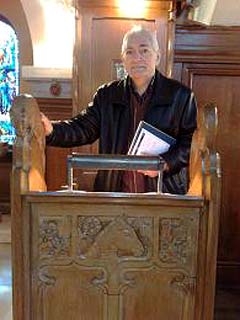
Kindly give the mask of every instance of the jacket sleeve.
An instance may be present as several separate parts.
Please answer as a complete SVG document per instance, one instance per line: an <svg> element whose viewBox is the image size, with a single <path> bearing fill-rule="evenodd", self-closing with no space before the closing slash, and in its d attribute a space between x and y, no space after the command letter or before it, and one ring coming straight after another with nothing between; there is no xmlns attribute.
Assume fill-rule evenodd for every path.
<svg viewBox="0 0 240 320"><path fill-rule="evenodd" d="M197 127L197 111L196 100L192 91L188 89L187 93L181 94L178 103L178 107L176 113L176 117L180 118L179 124L178 133L176 137L176 144L170 148L167 152L161 155L167 163L169 167L169 174L174 174L180 171L184 167L188 166L189 162L190 151L192 138L194 132Z"/></svg>
<svg viewBox="0 0 240 320"><path fill-rule="evenodd" d="M88 107L76 116L68 120L63 121L53 122L53 131L50 135L46 137L46 141L47 145L61 147L74 147L92 143L98 139L100 132L101 114L100 107L101 103L100 102L99 93L97 92L94 97L92 102L88 106Z"/></svg>

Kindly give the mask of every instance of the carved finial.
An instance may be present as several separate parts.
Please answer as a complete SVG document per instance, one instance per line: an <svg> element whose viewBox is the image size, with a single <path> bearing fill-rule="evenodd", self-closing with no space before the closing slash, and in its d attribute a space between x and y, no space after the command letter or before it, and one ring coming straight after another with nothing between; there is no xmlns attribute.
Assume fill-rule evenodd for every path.
<svg viewBox="0 0 240 320"><path fill-rule="evenodd" d="M24 94L15 98L10 113L11 120L16 130L16 141L13 147L13 170L18 169L24 177L20 180L23 181L21 190L28 191L28 190L41 191L46 189L44 178L45 172L45 138L44 129L41 121L41 117L37 102L32 96Z"/></svg>

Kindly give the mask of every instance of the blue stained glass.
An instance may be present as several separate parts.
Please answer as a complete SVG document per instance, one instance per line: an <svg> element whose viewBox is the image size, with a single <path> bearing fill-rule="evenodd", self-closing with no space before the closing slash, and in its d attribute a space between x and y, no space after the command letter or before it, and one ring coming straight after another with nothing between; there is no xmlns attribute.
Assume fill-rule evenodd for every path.
<svg viewBox="0 0 240 320"><path fill-rule="evenodd" d="M19 65L18 42L16 34L14 29L8 24L0 20L0 142L6 142L9 144L13 144L15 137L15 131L12 125L11 125L9 113L14 97L19 94Z"/></svg>

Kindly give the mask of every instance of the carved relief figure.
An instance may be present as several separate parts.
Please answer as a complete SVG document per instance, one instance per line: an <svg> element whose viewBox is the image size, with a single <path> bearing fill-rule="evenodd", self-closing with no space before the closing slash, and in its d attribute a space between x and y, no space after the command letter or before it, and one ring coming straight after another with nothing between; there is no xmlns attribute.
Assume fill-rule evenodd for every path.
<svg viewBox="0 0 240 320"><path fill-rule="evenodd" d="M116 219L111 222L103 229L96 235L94 242L86 252L85 257L90 258L95 258L107 256L112 255L119 257L129 256L138 257L142 255L144 251L144 248L135 231L122 217L121 217Z"/></svg>

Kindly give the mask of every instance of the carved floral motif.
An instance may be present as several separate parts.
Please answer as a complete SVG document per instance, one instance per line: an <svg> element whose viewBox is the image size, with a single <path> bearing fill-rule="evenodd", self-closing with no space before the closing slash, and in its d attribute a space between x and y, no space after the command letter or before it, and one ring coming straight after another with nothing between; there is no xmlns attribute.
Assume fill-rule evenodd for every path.
<svg viewBox="0 0 240 320"><path fill-rule="evenodd" d="M61 232L63 222L58 220L50 219L43 219L40 225L39 245L40 255L43 256L63 256L70 255L70 235L62 235Z"/></svg>
<svg viewBox="0 0 240 320"><path fill-rule="evenodd" d="M93 238L97 235L102 228L102 224L99 218L95 217L86 217L84 218L80 218L79 225L78 223L78 228L79 234L82 239Z"/></svg>
<svg viewBox="0 0 240 320"><path fill-rule="evenodd" d="M196 285L196 280L187 276L182 273L178 273L171 281L171 286L178 289L182 291L186 294L192 293L190 294L192 294Z"/></svg>
<svg viewBox="0 0 240 320"><path fill-rule="evenodd" d="M159 248L160 252L159 251L160 260L165 263L179 263L186 264L187 258L190 254L191 242L192 240L188 231L188 227L183 219L177 218L161 218L160 221L160 244Z"/></svg>

